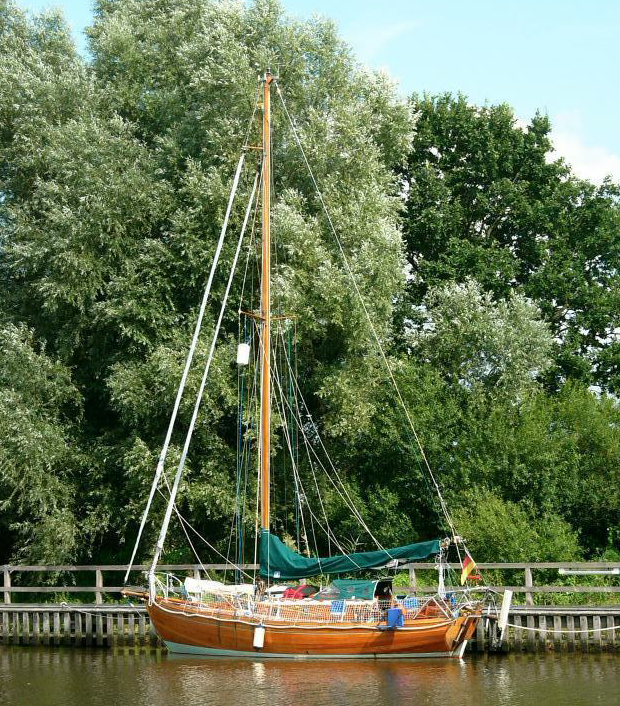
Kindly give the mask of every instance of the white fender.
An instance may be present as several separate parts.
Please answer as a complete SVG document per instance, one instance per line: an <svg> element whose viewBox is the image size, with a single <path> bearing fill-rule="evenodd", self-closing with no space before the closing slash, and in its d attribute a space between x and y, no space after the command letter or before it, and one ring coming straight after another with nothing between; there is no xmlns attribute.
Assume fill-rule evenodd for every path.
<svg viewBox="0 0 620 706"><path fill-rule="evenodd" d="M498 626L501 635L500 640L502 640L507 625L509 610L510 610L513 593L512 590L505 590L503 597L500 613L498 621Z"/></svg>
<svg viewBox="0 0 620 706"><path fill-rule="evenodd" d="M254 630L253 643L253 647L256 649L262 649L264 645L265 629L263 626L256 626Z"/></svg>

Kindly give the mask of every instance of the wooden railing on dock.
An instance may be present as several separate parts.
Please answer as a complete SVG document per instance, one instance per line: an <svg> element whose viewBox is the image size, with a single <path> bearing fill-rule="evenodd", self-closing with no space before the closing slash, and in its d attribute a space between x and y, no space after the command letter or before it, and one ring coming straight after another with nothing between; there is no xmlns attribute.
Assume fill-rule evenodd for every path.
<svg viewBox="0 0 620 706"><path fill-rule="evenodd" d="M526 605L530 606L534 605L533 594L574 593L620 593L620 585L603 586L573 585L534 585L533 571L548 570L562 570L595 571L620 569L620 562L555 562L513 563L505 562L503 563L481 563L477 565L480 570L514 570L523 571L524 581L522 585L498 585L486 584L499 591L510 590L518 594L525 593ZM433 569L437 566L433 563L412 563L402 568L408 568L410 588L422 592L434 592L436 587L416 587L416 569ZM451 563L449 567L459 572L462 566Z"/></svg>
<svg viewBox="0 0 620 706"><path fill-rule="evenodd" d="M111 596L121 593L122 587L117 585L108 585L104 583L104 573L124 574L127 565L2 565L4 605L12 603L12 594L51 594L70 593L95 594L95 604L103 604L103 594ZM533 605L533 594L582 593L590 593L611 594L620 593L620 585L591 586L585 585L535 585L534 580L534 572L544 570L575 569L583 571L620 569L620 562L545 562L541 563L482 563L478 565L481 570L510 570L523 571L523 583L519 585L497 585L492 587L499 591L509 589L518 594L525 594L526 605ZM72 583L68 585L66 581L60 585L36 585L32 586L21 583L15 586L11 577L17 573L21 577L29 573L73 574L90 572L94 574L94 585L79 586ZM158 566L160 570L192 575L199 579L206 571L232 571L231 566L226 564L169 564ZM397 591L425 593L435 593L436 586L417 585L416 570L435 569L435 563L420 563L405 564L402 568L409 571L409 587L399 587ZM148 565L134 565L133 576L148 569ZM244 564L239 567L246 571L255 571L258 567L253 564ZM459 564L450 564L451 568L459 570Z"/></svg>

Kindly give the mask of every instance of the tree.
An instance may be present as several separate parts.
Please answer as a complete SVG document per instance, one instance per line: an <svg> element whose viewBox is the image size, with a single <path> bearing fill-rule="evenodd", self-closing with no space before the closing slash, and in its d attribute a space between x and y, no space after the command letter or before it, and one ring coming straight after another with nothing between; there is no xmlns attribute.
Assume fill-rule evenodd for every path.
<svg viewBox="0 0 620 706"><path fill-rule="evenodd" d="M411 103L417 114L417 130L402 177L406 203L404 234L411 273L406 304L419 305L427 289L442 282L473 277L497 298L504 298L514 289L535 301L556 338L555 367L548 379L556 385L567 377L595 383L611 390L618 390L617 365L620 283L620 211L618 186L606 181L599 188L575 177L561 160L549 160L552 147L549 119L537 114L525 128L519 125L511 108L505 104L481 107L470 105L464 97L446 94L435 96L413 96Z"/></svg>
<svg viewBox="0 0 620 706"><path fill-rule="evenodd" d="M222 221L233 173L247 133L252 143L259 137L251 121L259 73L269 66L276 74L375 329L428 459L451 507L463 508L469 495L489 497L489 506L504 523L515 517L520 528L536 518L549 518L557 553L578 552L576 532L585 554L614 549L608 543L620 521L617 429L620 428L615 399L602 392L598 397L586 385L597 379L602 388L616 389L617 192L609 182L598 189L574 178L561 162L549 162L549 123L538 115L526 129L517 126L506 105L485 108L470 107L462 97L416 98L408 105L384 76L360 68L330 21L296 21L285 16L278 2L259 0L249 5L214 0L98 0L89 34L89 60L77 55L66 26L56 13L30 17L12 3L0 0L0 529L9 537L2 556L49 561L122 560L128 556L154 469ZM368 321L274 91L273 309L295 315L299 383L307 404L303 406L304 444L319 450L318 428L343 484L301 459L297 470L321 523L324 510L333 531L348 548L372 548L347 500L351 497L373 533L385 546L444 531L421 453L401 409ZM238 373L234 365L242 292L246 309L258 307L254 262L236 276L179 495L180 512L219 549L226 551L231 515L239 504L236 473ZM256 152L250 149L166 468L176 468L256 166ZM274 408L274 506L281 512L273 529L289 532L293 520L291 466L285 466L284 409ZM189 559L186 538L173 526L166 549L170 559ZM146 555L163 512L160 498L146 531ZM319 532L312 552L334 548ZM544 520L535 520L533 539L543 541ZM248 479L245 492L254 497L254 479Z"/></svg>
<svg viewBox="0 0 620 706"><path fill-rule="evenodd" d="M3 439L0 450L0 527L7 542L3 543L2 558L5 562L10 558L9 549L13 547L16 558L53 563L63 563L74 559L80 546L88 543L88 498L80 509L76 501L81 482L80 476L85 470L72 420L82 412L82 398L71 380L70 371L57 360L52 359L36 343L32 332L24 327L10 324L0 329L0 432Z"/></svg>
<svg viewBox="0 0 620 706"><path fill-rule="evenodd" d="M490 491L478 493L469 493L463 499L464 503L456 510L455 519L464 535L470 549L480 562L523 562L572 561L580 558L581 550L576 533L567 522L554 513L541 514L527 502L518 503L502 500Z"/></svg>
<svg viewBox="0 0 620 706"><path fill-rule="evenodd" d="M402 245L397 225L397 183L390 167L401 162L411 140L414 119L388 79L362 70L327 20L300 22L287 18L277 2L261 0L249 5L210 1L102 0L95 6L95 21L88 33L91 58L86 62L75 51L65 24L56 13L31 19L9 2L1 14L0 109L3 127L0 145L3 307L7 321L30 331L33 347L46 351L68 374L83 403L67 418L88 470L74 472L107 511L99 524L99 556L119 555L118 540L134 535L145 492L168 418L208 268L214 252L232 177L254 107L258 74L269 66L279 75L279 81L361 289L382 337L389 341L393 302L402 286ZM371 339L362 309L355 298L339 252L274 91L274 298L275 306L298 315L299 369L306 390L317 389L327 375L336 374L347 359L367 353ZM234 504L236 372L233 366L241 278L237 277L187 468L192 490L183 494L182 511L214 541L227 538L228 517ZM173 440L170 469L186 429L208 342L205 333ZM231 237L225 246L204 329L210 330L216 317L234 244ZM247 170L231 220L231 232L239 228L252 174ZM320 398L307 394L318 420L322 417ZM76 534L76 551L91 551Z"/></svg>
<svg viewBox="0 0 620 706"><path fill-rule="evenodd" d="M478 283L471 279L467 279L461 284L453 282L429 289L418 312L419 324L412 329L408 338L414 355L442 372L452 384L472 388L482 384L486 389L516 398L531 389L536 380L551 364L552 337L545 322L541 321L538 309L522 295L511 291L506 299L494 302L490 294L482 291Z"/></svg>

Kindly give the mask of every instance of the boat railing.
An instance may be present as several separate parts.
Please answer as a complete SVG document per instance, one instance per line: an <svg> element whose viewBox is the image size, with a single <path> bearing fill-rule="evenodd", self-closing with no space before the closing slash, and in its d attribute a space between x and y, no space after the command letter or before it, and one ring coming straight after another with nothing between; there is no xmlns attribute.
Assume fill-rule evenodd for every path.
<svg viewBox="0 0 620 706"><path fill-rule="evenodd" d="M174 600L174 608L197 615L222 619L244 619L256 623L296 625L317 624L380 624L387 621L387 613L390 608L400 608L404 621L426 618L442 618L449 620L456 618L464 608L470 608L481 601L481 592L473 588L444 596L438 594L419 600L392 598L354 599L336 598L321 600L314 598L291 599L278 596L252 596L203 591L198 595L190 595L179 590L180 580L171 576L159 582L158 595L166 601Z"/></svg>
<svg viewBox="0 0 620 706"><path fill-rule="evenodd" d="M173 597L179 599L183 599L192 600L185 589L183 580L171 573L159 573L154 575L154 582L157 595L167 599Z"/></svg>

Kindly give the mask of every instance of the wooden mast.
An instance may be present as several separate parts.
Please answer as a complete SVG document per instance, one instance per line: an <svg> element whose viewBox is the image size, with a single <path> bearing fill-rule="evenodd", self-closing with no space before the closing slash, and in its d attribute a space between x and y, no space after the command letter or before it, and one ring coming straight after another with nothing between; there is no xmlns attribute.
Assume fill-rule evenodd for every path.
<svg viewBox="0 0 620 706"><path fill-rule="evenodd" d="M262 133L263 160L262 169L262 255L261 278L261 400L260 426L261 440L260 447L261 475L261 529L269 531L270 519L270 419L271 415L270 384L270 184L271 180L270 161L270 91L273 78L268 69L263 77L263 110Z"/></svg>

